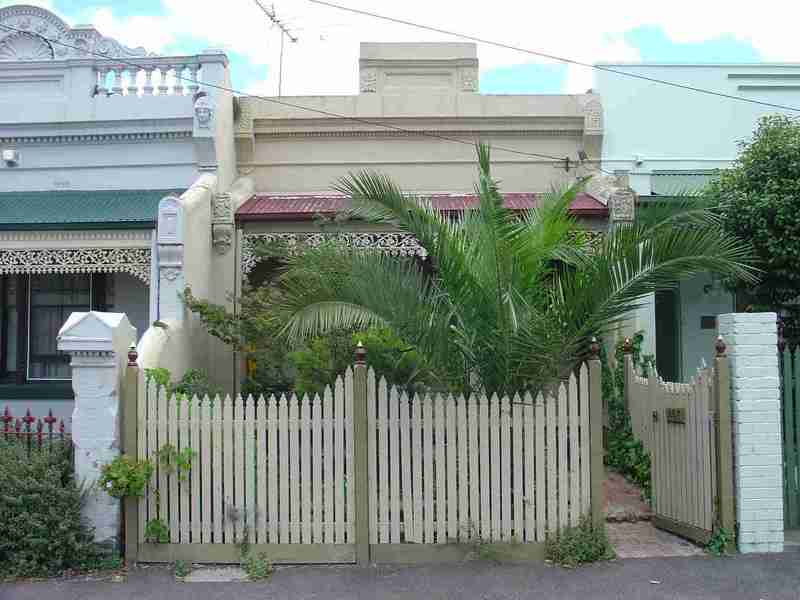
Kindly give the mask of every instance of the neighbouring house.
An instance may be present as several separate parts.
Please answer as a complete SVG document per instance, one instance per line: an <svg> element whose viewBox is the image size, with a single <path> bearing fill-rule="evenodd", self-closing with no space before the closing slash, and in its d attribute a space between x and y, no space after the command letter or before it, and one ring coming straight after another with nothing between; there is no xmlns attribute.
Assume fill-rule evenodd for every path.
<svg viewBox="0 0 800 600"><path fill-rule="evenodd" d="M318 217L329 217L346 206L348 199L332 192L336 179L360 169L377 170L390 176L407 191L430 197L435 207L456 214L474 204L475 154L473 143L479 139L492 144L493 173L500 181L508 207L526 209L536 205L537 195L592 171L589 165L597 163L604 133L603 108L597 94L558 95L489 95L478 93L479 67L475 43L361 43L359 90L354 95L268 98L240 98L235 132L239 172L249 183L240 182L239 193L225 199L214 227L219 227L221 259L218 271L222 276L239 273L238 288L245 279L254 284L262 280L269 265L259 265L253 248L260 242L278 240L299 245L317 243L327 235L343 236L358 247L378 248L391 254L424 257L424 252L412 237L358 222L326 226ZM572 207L573 214L591 231L604 232L609 221L609 200L615 189L606 181L578 195ZM235 386L236 374L231 372L230 360L215 360L218 381ZM227 252L228 230L235 221L237 240L236 252ZM632 202L631 195L622 194L623 201Z"/></svg>
<svg viewBox="0 0 800 600"><path fill-rule="evenodd" d="M69 357L57 351L56 336L71 312L92 309L126 313L141 337L153 321L164 317L164 304L174 304L174 290L159 295L161 279L171 285L171 263L181 263L181 256L169 255L169 230L175 228L175 207L184 202L182 195L202 175L215 185L224 185L217 173L222 138L231 140L232 98L205 84L227 85L227 57L218 50L191 56L155 56L140 48L127 48L88 25L70 26L53 13L35 6L17 5L0 8L0 103L0 405L32 410L42 416L52 409L58 417L70 415L72 406ZM163 209L163 240L156 237L159 204ZM206 200L205 221L209 221L210 202Z"/></svg>
<svg viewBox="0 0 800 600"><path fill-rule="evenodd" d="M665 85L651 80L658 79L778 105L800 106L800 64L603 64L612 70L648 77L649 81L601 70L597 72L595 92L602 97L605 122L602 153L602 168L611 172L626 174L631 188L637 193L640 208L650 201L668 200L676 194L700 190L720 169L728 167L738 154L737 141L750 138L760 116L783 111L776 108ZM688 381L703 361L710 365L717 328L716 316L737 309L734 297L710 274L683 281L677 290L658 293L637 313L632 329L645 331L644 353L655 354L658 371L666 381Z"/></svg>

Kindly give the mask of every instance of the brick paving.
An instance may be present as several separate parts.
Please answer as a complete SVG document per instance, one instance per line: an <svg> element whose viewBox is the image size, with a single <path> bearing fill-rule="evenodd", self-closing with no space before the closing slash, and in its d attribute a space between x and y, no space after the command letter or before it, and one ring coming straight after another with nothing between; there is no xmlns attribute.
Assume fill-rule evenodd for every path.
<svg viewBox="0 0 800 600"><path fill-rule="evenodd" d="M641 490L617 473L609 471L604 485L606 493L606 514L608 538L619 558L650 558L694 556L704 554L703 550L692 543L669 533L655 528L650 521L652 514L649 506L641 498Z"/></svg>

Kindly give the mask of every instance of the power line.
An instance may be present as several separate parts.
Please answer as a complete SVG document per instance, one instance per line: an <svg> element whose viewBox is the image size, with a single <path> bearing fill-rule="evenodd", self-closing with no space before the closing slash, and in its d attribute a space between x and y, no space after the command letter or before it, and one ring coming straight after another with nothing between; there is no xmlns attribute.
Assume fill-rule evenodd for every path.
<svg viewBox="0 0 800 600"><path fill-rule="evenodd" d="M192 83L238 95L242 97L254 99L336 118L416 135L472 146L473 142L434 133L408 129L387 123L358 117L343 115L329 111L305 106L279 99L246 93L229 87L200 81L196 79L180 75L176 72L174 76L176 80ZM45 36L41 34L24 30L5 24L0 24L4 29L37 37L51 44L56 44L123 65L131 66L141 70L145 70L144 66L128 59L111 57L57 40ZM491 149L507 152L518 155L551 160L563 164L568 168L571 163L580 164L580 162L568 157L560 157L544 154L529 152L492 144Z"/></svg>
<svg viewBox="0 0 800 600"><path fill-rule="evenodd" d="M601 65L597 65L508 44L406 20L387 16L377 13L336 4L325 0L307 0L312 3L356 14L446 35L464 39L492 46L524 53L560 62L607 72L619 75L686 90L754 104L762 105L767 107L796 112L800 112L800 108L767 102L759 100L698 87L672 81L664 80L635 73L623 71Z"/></svg>

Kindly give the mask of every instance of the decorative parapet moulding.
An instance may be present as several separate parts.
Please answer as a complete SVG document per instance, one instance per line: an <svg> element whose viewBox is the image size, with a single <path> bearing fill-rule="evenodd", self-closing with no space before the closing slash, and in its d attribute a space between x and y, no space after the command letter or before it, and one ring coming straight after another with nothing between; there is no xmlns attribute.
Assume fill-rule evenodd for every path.
<svg viewBox="0 0 800 600"><path fill-rule="evenodd" d="M104 36L91 26L82 26L71 28L61 19L51 12L39 7L26 5L14 5L0 9L0 23L21 31L4 29L0 30L0 61L22 61L59 60L75 58L89 58L101 55L110 58L127 58L153 56L142 47L134 48L126 47L115 40ZM50 43L50 39L61 43Z"/></svg>

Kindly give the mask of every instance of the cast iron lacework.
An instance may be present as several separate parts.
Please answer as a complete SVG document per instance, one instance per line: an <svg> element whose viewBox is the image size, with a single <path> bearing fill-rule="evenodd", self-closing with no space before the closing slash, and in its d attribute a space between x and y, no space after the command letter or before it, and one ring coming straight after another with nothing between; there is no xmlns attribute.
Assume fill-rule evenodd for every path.
<svg viewBox="0 0 800 600"><path fill-rule="evenodd" d="M411 234L392 232L339 232L333 233L302 232L298 233L267 233L245 234L242 245L241 266L243 275L247 276L259 261L259 257L256 251L259 246L275 242L283 243L289 252L294 252L303 246L316 247L327 241L336 241L347 244L357 249L372 250L377 250L393 256L418 256L423 258L427 257L427 252Z"/></svg>
<svg viewBox="0 0 800 600"><path fill-rule="evenodd" d="M49 248L45 249L8 249L0 250L0 274L100 273L126 272L148 285L150 280L151 252L149 248Z"/></svg>

